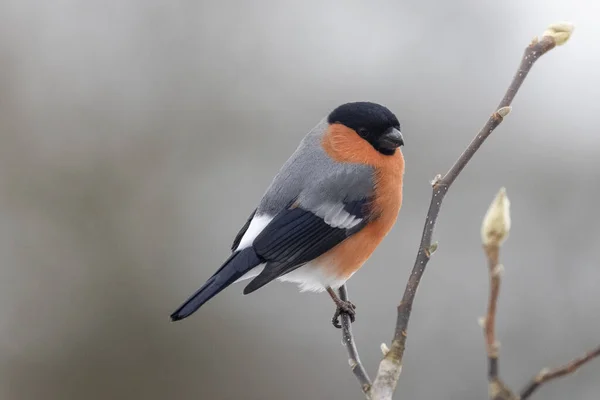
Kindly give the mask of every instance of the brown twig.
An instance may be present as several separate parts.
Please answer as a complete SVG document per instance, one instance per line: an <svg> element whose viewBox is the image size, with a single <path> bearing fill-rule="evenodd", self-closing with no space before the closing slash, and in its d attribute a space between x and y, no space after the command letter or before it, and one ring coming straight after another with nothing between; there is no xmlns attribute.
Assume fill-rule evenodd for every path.
<svg viewBox="0 0 600 400"><path fill-rule="evenodd" d="M372 384L370 379L360 359L352 331L350 318L347 314L343 313L341 315L341 321L343 338L343 342L349 354L349 361L350 368L358 380L365 395L368 395ZM339 290L339 298L343 301L348 301L347 287L344 284Z"/></svg>
<svg viewBox="0 0 600 400"><path fill-rule="evenodd" d="M598 347L584 355L583 357L576 359L561 367L554 369L545 369L533 378L521 392L519 399L524 400L528 399L541 385L549 381L574 373L579 368L593 359L600 356L600 345Z"/></svg>
<svg viewBox="0 0 600 400"><path fill-rule="evenodd" d="M516 396L506 384L500 379L498 362L499 354L499 344L496 339L495 332L495 325L497 306L503 268L499 261L499 254L501 245L508 236L511 224L510 213L510 204L504 188L502 188L489 208L484 219L481 230L483 246L488 263L490 287L486 317L480 320L484 333L488 365L489 400L524 400L530 397L539 386L546 382L572 373L584 364L596 357L600 356L600 346L580 358L574 360L564 366L551 370L546 368L533 378L521 392L521 396Z"/></svg>
<svg viewBox="0 0 600 400"><path fill-rule="evenodd" d="M503 266L499 262L499 254L501 246L508 236L511 224L510 211L510 202L506 195L506 191L503 187L499 192L489 208L483 221L481 232L484 250L488 261L489 271L490 289L486 317L480 320L484 331L488 361L489 400L525 400L541 385L546 382L572 373L584 364L596 357L600 356L600 346L580 358L574 360L562 367L553 370L544 369L521 391L521 395L517 397L505 383L500 379L498 363L499 353L499 345L495 336L495 320Z"/></svg>
<svg viewBox="0 0 600 400"><path fill-rule="evenodd" d="M507 385L499 378L499 366L498 362L499 354L499 345L495 335L495 323L497 306L503 269L502 265L499 262L499 251L500 247L496 244L483 245L488 260L490 288L486 317L482 319L481 324L483 326L486 345L486 350L488 361L488 378L489 396L490 400L516 400L517 398Z"/></svg>
<svg viewBox="0 0 600 400"><path fill-rule="evenodd" d="M499 351L499 344L496 339L495 332L495 324L503 267L499 262L500 247L509 235L511 225L510 210L510 202L506 194L505 188L501 188L485 215L481 228L481 236L485 253L488 261L489 281L490 286L486 316L480 322L484 332L488 362L488 376L489 398L493 400L512 400L516 398L511 390L499 379L499 367L498 363Z"/></svg>
<svg viewBox="0 0 600 400"><path fill-rule="evenodd" d="M498 377L498 353L499 345L495 337L495 324L497 304L500 289L501 277L501 267L499 263L499 246L484 246L485 251L488 258L490 286L490 290L488 302L488 308L486 316L483 322L487 354L489 362L488 369L488 375L490 382Z"/></svg>
<svg viewBox="0 0 600 400"><path fill-rule="evenodd" d="M460 157L443 177L438 174L432 183L433 191L416 259L401 301L397 309L397 318L395 331L390 349L380 363L377 374L370 391L365 393L367 397L373 400L391 400L397 384L402 368L402 362L406 344L408 325L416 292L430 257L437 248L437 244L432 242L433 233L443 200L449 189L460 173L483 143L510 112L510 105L535 62L543 55L557 45L563 44L569 37L573 26L565 24L550 26L540 40L534 39L525 50L519 67L513 78L511 83L497 109L491 116Z"/></svg>
<svg viewBox="0 0 600 400"><path fill-rule="evenodd" d="M489 275L489 286L490 286L486 316L480 320L484 333L488 363L488 390L490 400L516 400L517 398L507 385L500 379L498 362L499 354L499 345L495 333L495 325L498 299L500 290L503 267L499 261L500 247L508 236L511 224L510 211L510 204L505 189L501 188L488 210L484 218L481 229L481 234L484 250L487 258Z"/></svg>

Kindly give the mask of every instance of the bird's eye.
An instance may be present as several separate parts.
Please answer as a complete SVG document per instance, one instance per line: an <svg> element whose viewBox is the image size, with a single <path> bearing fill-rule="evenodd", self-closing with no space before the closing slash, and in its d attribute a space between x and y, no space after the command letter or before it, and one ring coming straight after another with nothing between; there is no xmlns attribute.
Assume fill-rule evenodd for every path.
<svg viewBox="0 0 600 400"><path fill-rule="evenodd" d="M369 132L367 128L362 127L357 130L357 131L360 136L364 138L367 138L365 137L369 136Z"/></svg>

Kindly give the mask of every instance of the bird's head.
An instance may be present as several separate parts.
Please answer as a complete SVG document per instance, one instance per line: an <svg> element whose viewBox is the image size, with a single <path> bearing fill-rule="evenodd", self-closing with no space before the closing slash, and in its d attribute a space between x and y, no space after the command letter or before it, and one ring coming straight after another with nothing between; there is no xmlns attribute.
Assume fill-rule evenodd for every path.
<svg viewBox="0 0 600 400"><path fill-rule="evenodd" d="M331 112L328 117L328 124L342 124L351 130L352 134L356 134L369 143L379 152L385 155L393 155L397 148L404 145L404 141L400 129L400 124L396 116L387 108L381 105L370 102L354 102L344 104L338 107Z"/></svg>

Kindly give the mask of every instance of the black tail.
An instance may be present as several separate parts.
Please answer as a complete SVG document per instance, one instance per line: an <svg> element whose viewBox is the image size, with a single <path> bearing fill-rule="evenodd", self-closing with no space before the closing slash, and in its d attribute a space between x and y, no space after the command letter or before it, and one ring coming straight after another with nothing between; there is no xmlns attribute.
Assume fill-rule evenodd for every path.
<svg viewBox="0 0 600 400"><path fill-rule="evenodd" d="M244 275L248 271L262 262L256 254L253 248L252 247L233 253L229 258L213 276L209 278L205 284L197 291L175 311L170 316L172 321L176 321L181 320L189 316L199 309L204 304L220 292Z"/></svg>

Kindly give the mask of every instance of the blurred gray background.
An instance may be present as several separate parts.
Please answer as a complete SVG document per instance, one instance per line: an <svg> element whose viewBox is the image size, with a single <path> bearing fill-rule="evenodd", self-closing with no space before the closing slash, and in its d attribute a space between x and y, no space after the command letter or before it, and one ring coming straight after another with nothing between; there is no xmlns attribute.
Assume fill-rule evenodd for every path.
<svg viewBox="0 0 600 400"><path fill-rule="evenodd" d="M209 277L228 254L229 245L276 172L308 130L338 104L369 99L389 106L400 118L406 140L405 200L397 225L364 268L350 281L349 292L359 311L354 329L364 362L372 374L380 358L379 344L392 338L396 307L415 256L430 195L429 179L447 170L497 105L518 64L524 46L551 23L569 19L577 25L572 41L541 58L514 102L512 114L481 149L447 196L434 238L441 244L427 271L415 304L398 399L483 398L487 395L484 345L477 318L484 313L487 296L487 272L479 238L480 221L498 189L505 185L512 203L513 229L501 255L506 271L499 307L502 376L518 388L542 367L560 364L598 344L600 336L599 248L600 140L597 129L600 93L600 3L594 0L552 1L322 1L52 1L0 0L0 396L3 400L54 399L362 399L338 332L330 323L333 307L327 295L301 294L291 284L272 284L250 296L242 296L242 285L231 287L183 323L171 324L168 315ZM595 362L572 377L544 386L537 399L598 399L600 363Z"/></svg>

